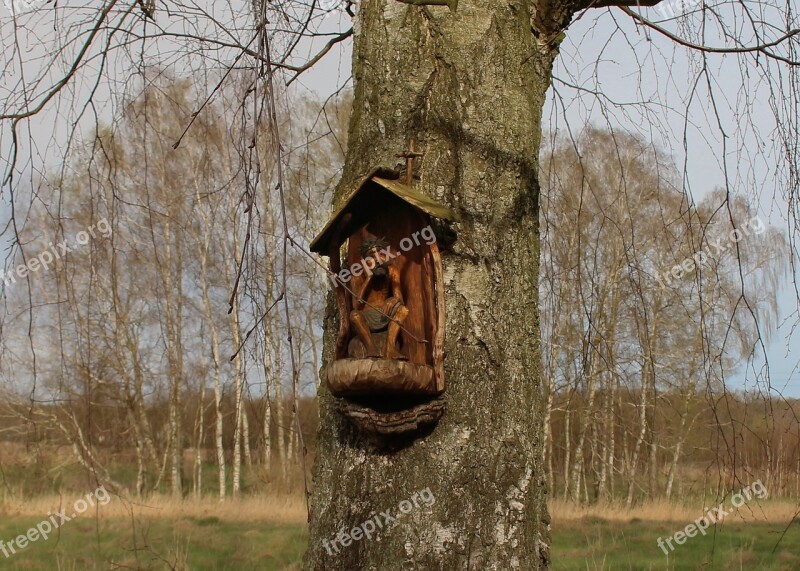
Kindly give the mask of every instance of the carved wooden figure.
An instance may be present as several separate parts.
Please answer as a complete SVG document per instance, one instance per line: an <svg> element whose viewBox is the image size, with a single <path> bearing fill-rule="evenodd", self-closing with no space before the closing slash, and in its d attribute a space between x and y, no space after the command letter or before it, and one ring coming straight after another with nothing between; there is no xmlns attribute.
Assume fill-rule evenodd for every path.
<svg viewBox="0 0 800 571"><path fill-rule="evenodd" d="M361 244L360 252L365 264L365 274L353 278L353 304L355 309L350 312L350 321L357 335L350 342L348 349L348 356L357 358L370 357L407 360L406 356L400 353L397 346L398 338L402 325L408 315L408 310L403 301L401 277L392 260L391 246L385 240L374 237L370 237Z"/></svg>
<svg viewBox="0 0 800 571"><path fill-rule="evenodd" d="M432 223L433 218L456 221L456 213L400 180L397 171L377 167L358 184L311 245L311 250L329 257L340 320L334 359L326 369L326 381L333 395L362 402L368 397L372 406L379 406L382 398L388 402L398 395L413 397L434 397L444 392L444 352L445 314L442 269L438 246Z"/></svg>

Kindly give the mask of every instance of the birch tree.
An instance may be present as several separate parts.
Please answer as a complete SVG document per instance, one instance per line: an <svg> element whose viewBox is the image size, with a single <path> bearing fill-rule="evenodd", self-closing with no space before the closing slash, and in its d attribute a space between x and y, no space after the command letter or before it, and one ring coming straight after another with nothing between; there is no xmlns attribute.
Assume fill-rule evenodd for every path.
<svg viewBox="0 0 800 571"><path fill-rule="evenodd" d="M292 82L345 41L352 41L354 100L345 165L332 203L340 205L348 188L375 164L403 167L397 156L413 136L425 153L415 184L462 215L455 244L442 256L446 274L448 412L432 433L389 455L373 449L335 414L331 395L320 390L321 422L307 569L377 568L538 569L549 566L549 521L542 456L543 384L538 310L540 184L538 179L543 107L552 88L553 129L569 118L565 93L580 94L606 120L629 113L655 133L669 132L672 126L657 113L684 113L683 137L698 115L708 119L721 141L715 151L722 168L726 195L749 179L742 156L782 157L773 192L785 199L794 240L798 235L796 115L796 87L797 16L783 5L769 1L683 7L694 13L662 21L646 8L660 2L532 0L482 4L408 0L372 0L344 6L354 24L332 32L321 30L317 3L221 3L210 9L169 1L159 4L110 0L93 9L64 12L55 6L16 19L5 38L2 66L15 72L0 114L9 151L4 187L12 192L33 148L20 148L21 134L32 119L70 101L70 124L93 118L96 88L77 93L77 86L122 85L148 56L177 64L184 73L201 75L213 67L247 70L251 80L242 94L242 106L252 109L246 147L267 138L273 142L273 170L253 164L251 183L273 188L282 205L289 190L283 170L287 152L276 111L280 78ZM321 542L429 486L437 501L383 533L380 541L361 541L332 558ZM676 85L662 86L656 73L670 64L673 50L695 55L686 68L691 79L684 108L652 97L649 86L656 81L664 94ZM59 35L52 43L56 56L32 75L10 69L22 57L19 36L42 24ZM733 62L746 87L734 101L721 97L712 71L720 61ZM627 73L617 70L612 83L569 81L586 68L598 71L608 59L607 48L626 58ZM170 379L177 384L184 371L179 356L182 308L176 303L169 317ZM290 299L283 298L287 364L295 392L300 377ZM584 49L587 21L621 41ZM639 341L647 344L656 337L658 324L643 312L636 323ZM731 153L730 118L757 144ZM177 490L178 403L174 397L171 472ZM641 371L655 390L654 364L659 346L649 347ZM754 133L749 127L767 99L772 126ZM296 248L282 207L281 251ZM326 323L325 359L329 359L335 324L331 305ZM206 106L200 103L184 118L187 131ZM159 286L174 295L181 285L163 276ZM289 295L288 266L283 264L280 294ZM586 58L590 65L564 70L558 65ZM225 72L206 76L210 85L225 81ZM639 98L617 104L617 91ZM124 78L113 76L119 63L128 64ZM172 249L169 258L176 262L185 252ZM594 382L592 367L579 370ZM179 148L180 133L168 143ZM23 61L40 61L37 53Z"/></svg>

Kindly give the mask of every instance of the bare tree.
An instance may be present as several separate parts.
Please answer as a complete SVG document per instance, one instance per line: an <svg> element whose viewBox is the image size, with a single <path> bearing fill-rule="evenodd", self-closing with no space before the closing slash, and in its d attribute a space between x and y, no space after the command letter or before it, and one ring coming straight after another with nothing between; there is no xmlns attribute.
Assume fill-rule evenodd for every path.
<svg viewBox="0 0 800 571"><path fill-rule="evenodd" d="M388 456L371 447L336 415L331 395L321 390L321 424L310 547L305 561L308 569L381 567L544 568L549 564L549 538L542 453L543 386L538 306L539 255L539 157L543 107L552 86L555 130L569 115L568 104L576 93L599 108L604 121L632 119L661 135L673 127L660 113L684 115L683 138L700 114L720 137L717 151L726 199L722 211L735 226L733 189L758 175L741 167L769 156L784 157L771 191L786 200L794 247L798 232L796 106L797 78L797 25L795 12L769 0L698 7L695 14L654 22L646 8L659 2L537 0L482 6L459 3L375 0L347 7L354 16L354 27L321 34L316 3L225 3L218 14L193 4L107 1L92 10L63 11L55 6L13 20L2 54L4 71L24 56L19 36L43 24L60 31L51 59L34 74L11 74L12 88L0 111L9 158L4 187L13 194L31 151L19 147L31 120L71 100L66 120L75 125L95 118L99 85L118 87L115 63L144 72L142 61L159 55L217 86L231 74L204 74L211 66L248 71L249 81L241 93L243 123L241 154L270 140L271 165L253 156L247 161L241 213L255 213L256 188L270 188L280 215L279 293L287 365L295 422L302 369L293 331L289 250L303 244L289 231L286 135L278 120L278 77L291 82L344 41L353 38L354 109L342 179L333 198L337 206L357 179L378 163L403 168L396 156L413 136L427 153L416 178L422 189L459 211L464 222L455 229L458 239L442 258L446 268L448 413L433 433ZM156 212L154 200L141 203L161 229L150 237L161 264L150 276L165 301L157 316L166 353L169 452L167 457L173 492L180 493L182 347L184 342L181 274L168 273L184 266L186 249L176 238L175 210ZM654 475L654 404L658 398L656 363L664 351L657 343L661 324L648 308L631 315L632 336L645 350L638 368L641 379L640 434L628 467L633 471L646 452L651 480ZM361 542L330 560L321 543L344 526L350 528L424 487L431 487L438 501L429 509L403 521L380 541ZM684 110L672 99L650 98L654 61L670 63L670 50L693 53ZM638 76L621 87L640 101L618 103L610 83L582 81L581 70L603 68L607 50L615 50ZM591 384L596 399L603 347L589 342L572 354L583 359L571 379ZM703 328L717 329L716 308L749 305L745 274L739 271L739 296L720 295L702 308ZM736 100L722 99L712 71L720 60L740 72L745 88ZM725 352L706 343L702 368L706 378L719 379L724 394ZM618 42L582 49L585 34L566 35L599 21ZM748 131L761 101L769 101L773 129ZM731 117L757 144L733 149L728 129ZM579 298L583 311L615 294L587 289ZM187 134L209 105L202 101L182 116ZM646 287L641 268L627 266L634 291L644 299ZM184 134L172 131L159 134L159 142L180 150ZM10 225L19 241L23 222L15 210ZM750 340L744 327L728 338L740 344ZM330 357L333 320L327 320L326 358ZM116 201L132 190L131 183L114 189ZM759 327L752 355L765 350ZM78 300L75 289L64 283L67 294ZM567 67L585 57L591 65ZM310 43L311 58L298 55ZM84 386L86 399L98 383ZM721 325L735 329L739 321Z"/></svg>

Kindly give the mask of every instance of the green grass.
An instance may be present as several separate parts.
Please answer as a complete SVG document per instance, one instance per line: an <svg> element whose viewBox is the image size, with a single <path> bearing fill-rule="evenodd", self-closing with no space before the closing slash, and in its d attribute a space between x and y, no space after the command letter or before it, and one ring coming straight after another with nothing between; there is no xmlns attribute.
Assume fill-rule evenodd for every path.
<svg viewBox="0 0 800 571"><path fill-rule="evenodd" d="M9 558L5 558L0 550L0 569L86 571L117 569L161 570L165 569L223 571L245 570L272 571L298 569L307 539L305 527L301 525L281 525L262 523L221 522L215 517L178 519L140 518L135 523L121 518L102 518L98 520L89 515L63 524L60 537L52 536L46 541L40 540ZM0 539L7 541L39 523L36 519L11 517L0 520Z"/></svg>
<svg viewBox="0 0 800 571"><path fill-rule="evenodd" d="M133 522L124 518L112 517L97 519L86 515L63 525L60 536L53 536L47 541L40 540L7 560L0 551L0 570L40 570L89 571L113 569L220 571L232 570L299 570L307 538L305 525L287 524L226 522L214 516L194 518L140 518ZM596 517L556 523L553 532L552 558L553 569L562 570L767 570L800 570L800 526L793 525L775 548L784 530L779 524L726 523L707 535L689 539L667 557L656 544L656 538L670 536L687 523L611 522ZM37 519L10 516L0 519L0 539L7 541L38 523Z"/></svg>
<svg viewBox="0 0 800 571"><path fill-rule="evenodd" d="M705 537L699 534L678 546L666 556L656 542L658 537L665 538L670 537L689 523L632 521L624 523L607 521L596 518L587 518L578 521L560 522L553 533L552 556L554 570L712 570L729 571L741 569L754 570L800 570L800 526L793 525L781 539L785 527L775 524L726 522L715 529L709 528Z"/></svg>

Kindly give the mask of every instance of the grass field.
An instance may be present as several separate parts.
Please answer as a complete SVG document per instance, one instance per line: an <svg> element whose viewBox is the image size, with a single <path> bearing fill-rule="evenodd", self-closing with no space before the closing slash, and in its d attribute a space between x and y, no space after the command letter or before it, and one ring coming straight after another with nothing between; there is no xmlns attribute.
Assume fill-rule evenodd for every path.
<svg viewBox="0 0 800 571"><path fill-rule="evenodd" d="M7 559L0 550L0 569L86 571L114 569L239 570L298 570L307 538L304 507L299 500L260 498L221 504L215 501L174 503L168 500L153 500L142 506L116 499L67 523L47 541L40 540ZM553 569L627 569L800 570L800 525L789 525L797 508L789 503L766 503L732 514L715 530L711 527L705 537L698 535L677 548L668 558L656 544L656 537L669 537L700 515L690 507L661 504L640 507L633 511L607 507L575 508L567 504L553 503ZM59 500L53 499L0 504L0 539L7 542L40 522L51 509L58 508Z"/></svg>

